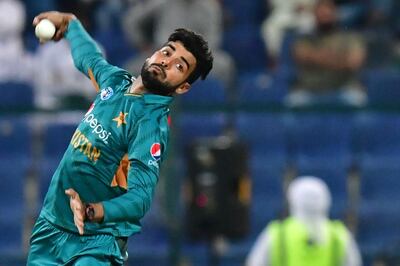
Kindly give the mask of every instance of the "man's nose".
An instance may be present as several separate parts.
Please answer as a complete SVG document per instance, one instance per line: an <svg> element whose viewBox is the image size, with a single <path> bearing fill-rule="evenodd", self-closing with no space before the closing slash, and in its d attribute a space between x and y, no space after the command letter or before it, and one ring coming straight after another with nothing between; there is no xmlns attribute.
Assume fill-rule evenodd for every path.
<svg viewBox="0 0 400 266"><path fill-rule="evenodd" d="M161 63L162 66L166 68L167 66L168 68L169 61L167 60L162 60Z"/></svg>

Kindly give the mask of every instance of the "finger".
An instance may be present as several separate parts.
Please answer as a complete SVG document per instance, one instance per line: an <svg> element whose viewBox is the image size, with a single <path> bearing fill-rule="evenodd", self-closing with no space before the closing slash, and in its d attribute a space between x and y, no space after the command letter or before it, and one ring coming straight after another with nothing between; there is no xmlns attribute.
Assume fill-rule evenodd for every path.
<svg viewBox="0 0 400 266"><path fill-rule="evenodd" d="M79 220L78 220L76 224L77 227L80 234L83 235L84 229L84 225L83 221Z"/></svg>
<svg viewBox="0 0 400 266"><path fill-rule="evenodd" d="M59 29L58 29L55 34L53 38L53 40L58 41L62 39L64 35L64 34L63 30Z"/></svg>
<svg viewBox="0 0 400 266"><path fill-rule="evenodd" d="M65 32L67 29L67 25L62 24L57 30L54 37L53 36L53 40L57 41L61 40L64 36Z"/></svg>
<svg viewBox="0 0 400 266"><path fill-rule="evenodd" d="M77 192L75 190L70 188L70 189L65 190L65 194L73 198L75 198L77 194Z"/></svg>
<svg viewBox="0 0 400 266"><path fill-rule="evenodd" d="M77 228L80 235L83 235L84 231L84 225L83 221L78 220L80 219L74 218L74 221L75 225Z"/></svg>
<svg viewBox="0 0 400 266"><path fill-rule="evenodd" d="M83 225L81 226L79 226L78 229L80 235L83 235L84 233Z"/></svg>
<svg viewBox="0 0 400 266"><path fill-rule="evenodd" d="M43 12L36 16L35 17L33 20L33 26L35 26L43 19L47 18L50 12Z"/></svg>

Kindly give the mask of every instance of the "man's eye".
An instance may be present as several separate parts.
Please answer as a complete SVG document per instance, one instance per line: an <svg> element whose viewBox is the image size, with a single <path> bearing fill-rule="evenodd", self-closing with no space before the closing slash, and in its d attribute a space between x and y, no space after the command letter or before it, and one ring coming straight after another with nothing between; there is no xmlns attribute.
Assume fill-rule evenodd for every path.
<svg viewBox="0 0 400 266"><path fill-rule="evenodd" d="M179 64L176 65L176 66L178 70L183 71L183 65Z"/></svg>
<svg viewBox="0 0 400 266"><path fill-rule="evenodd" d="M163 50L162 53L167 56L169 55L169 52L167 50Z"/></svg>

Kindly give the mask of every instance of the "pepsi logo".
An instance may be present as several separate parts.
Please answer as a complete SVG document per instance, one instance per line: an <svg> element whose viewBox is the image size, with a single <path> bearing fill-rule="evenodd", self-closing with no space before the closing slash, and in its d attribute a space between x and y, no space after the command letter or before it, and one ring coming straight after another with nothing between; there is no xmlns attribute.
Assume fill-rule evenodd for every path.
<svg viewBox="0 0 400 266"><path fill-rule="evenodd" d="M150 149L151 156L152 156L154 160L158 161L160 159L161 155L161 147L160 143L153 143Z"/></svg>

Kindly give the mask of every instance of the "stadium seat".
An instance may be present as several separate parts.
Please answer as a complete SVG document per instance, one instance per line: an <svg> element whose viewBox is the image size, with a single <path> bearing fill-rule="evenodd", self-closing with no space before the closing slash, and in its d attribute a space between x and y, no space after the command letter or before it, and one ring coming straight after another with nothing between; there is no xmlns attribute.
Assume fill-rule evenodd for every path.
<svg viewBox="0 0 400 266"><path fill-rule="evenodd" d="M263 0L254 0L250 1L236 0L224 0L222 1L224 12L225 10L226 15L231 22L235 24L252 24L256 25L261 23L261 22L265 17L265 12L266 8Z"/></svg>
<svg viewBox="0 0 400 266"><path fill-rule="evenodd" d="M369 100L369 104L374 105L388 105L397 106L400 102L400 92L399 88L400 80L400 72L396 69L372 69L366 71L363 75L363 79L366 87Z"/></svg>
<svg viewBox="0 0 400 266"><path fill-rule="evenodd" d="M267 161L263 162L266 164L272 164L277 162L281 164L286 161L286 139L285 118L280 114L273 113L271 114L246 112L237 112L235 119L235 129L239 138L248 143L251 155L253 157L263 156Z"/></svg>
<svg viewBox="0 0 400 266"><path fill-rule="evenodd" d="M400 116L396 113L377 113L365 112L355 116L354 121L353 146L357 161L361 164L375 163L390 164L397 164L400 158Z"/></svg>
<svg viewBox="0 0 400 266"><path fill-rule="evenodd" d="M46 193L52 177L57 167L61 160L63 155L67 148L77 125L76 123L50 122L44 126L43 133L43 153L39 165L39 183L40 203L43 200Z"/></svg>
<svg viewBox="0 0 400 266"><path fill-rule="evenodd" d="M32 110L34 106L34 94L33 87L27 83L17 82L2 82L0 85L1 96L0 103L0 110L14 111L13 110L17 111L21 111Z"/></svg>
<svg viewBox="0 0 400 266"><path fill-rule="evenodd" d="M169 237L168 236L168 230L165 219L166 219L165 214L162 209L162 203L158 197L157 199L158 192L149 211L141 221L142 227L141 233L131 236L128 241L128 248L129 256L133 259L129 261L134 265L167 265Z"/></svg>
<svg viewBox="0 0 400 266"><path fill-rule="evenodd" d="M270 220L278 218L284 207L284 198L283 193L284 189L283 180L286 164L286 135L283 115L277 114L254 113L248 112L240 112L236 114L235 127L238 137L249 145L249 157L250 177L252 181L252 199L250 213L251 231L249 236L253 241Z"/></svg>
<svg viewBox="0 0 400 266"><path fill-rule="evenodd" d="M182 95L181 103L184 108L201 107L220 106L227 103L226 89L222 82L217 79L212 77L208 77L207 79L199 81L193 84L190 90L190 93L186 93Z"/></svg>
<svg viewBox="0 0 400 266"><path fill-rule="evenodd" d="M382 202L378 203L370 202L361 203L358 216L358 227L356 240L357 240L363 253L373 257L380 253L392 249L396 244L400 242L400 229L399 225L400 221L400 216L397 212L393 210L393 206L399 206L392 203L394 202L389 202L382 206Z"/></svg>
<svg viewBox="0 0 400 266"><path fill-rule="evenodd" d="M284 97L287 93L289 84L289 78L284 72L280 72L269 74L265 72L255 71L244 73L238 77L238 94L237 101L240 106L252 107L256 108L262 106L281 105L283 101Z"/></svg>
<svg viewBox="0 0 400 266"><path fill-rule="evenodd" d="M310 113L300 114L290 115L287 120L288 142L288 148L291 159L296 165L307 168L309 164L314 164L317 160L319 165L323 164L328 165L332 164L339 165L350 165L352 157L351 149L352 139L352 116L348 114L324 114Z"/></svg>
<svg viewBox="0 0 400 266"><path fill-rule="evenodd" d="M1 210L0 221L0 233L2 241L0 241L0 253L9 252L22 252L23 227L23 223L25 211L25 182L30 170L32 166L32 132L28 122L28 118L24 116L2 116L0 119L0 178L2 181L0 188L0 206Z"/></svg>
<svg viewBox="0 0 400 266"><path fill-rule="evenodd" d="M124 35L120 29L114 28L113 29L101 31L94 32L94 39L98 41L101 45L101 46L105 51L105 56L110 63L119 66L123 65L137 53L136 48L129 44Z"/></svg>
<svg viewBox="0 0 400 266"><path fill-rule="evenodd" d="M32 146L31 148L32 140L32 131L29 124L29 118L24 116L0 116L0 158L25 158L23 159L31 158L32 154Z"/></svg>
<svg viewBox="0 0 400 266"><path fill-rule="evenodd" d="M400 206L400 166L398 163L394 164L384 164L379 161L376 164L370 161L367 163L361 164L360 170L361 182L360 186L361 198L362 201L380 203L378 202L386 203L390 202L395 205Z"/></svg>
<svg viewBox="0 0 400 266"><path fill-rule="evenodd" d="M24 184L30 168L30 161L26 160L21 157L9 157L8 159L2 158L0 161L0 177L3 184L0 188L0 201L1 205L0 226L0 233L1 237L0 246L0 253L7 251L22 251L23 225L25 210Z"/></svg>
<svg viewBox="0 0 400 266"><path fill-rule="evenodd" d="M238 25L228 29L224 31L224 36L223 47L226 51L232 55L236 63L238 68L241 72L254 70L265 69L268 64L266 53L266 49L262 39L261 39L259 27L258 25L253 25L245 24L243 25ZM252 2L250 1L240 1L243 2Z"/></svg>
<svg viewBox="0 0 400 266"><path fill-rule="evenodd" d="M177 131L180 146L184 147L191 143L197 139L202 138L215 137L219 136L224 133L224 129L225 130L228 123L226 114L219 112L196 113L192 112L185 112L180 114L173 118L176 120Z"/></svg>

